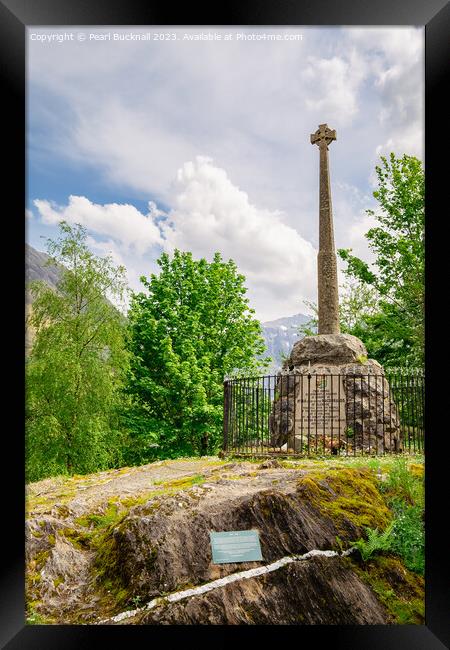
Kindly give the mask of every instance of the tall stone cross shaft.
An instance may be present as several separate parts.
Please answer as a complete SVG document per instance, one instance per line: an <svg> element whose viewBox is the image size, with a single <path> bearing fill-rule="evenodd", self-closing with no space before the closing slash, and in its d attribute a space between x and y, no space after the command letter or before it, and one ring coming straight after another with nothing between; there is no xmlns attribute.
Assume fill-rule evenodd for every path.
<svg viewBox="0 0 450 650"><path fill-rule="evenodd" d="M317 144L320 152L320 165L319 214L319 241L318 264L318 334L340 334L337 265L334 240L328 154L328 146L336 137L336 131L329 129L326 124L321 124L316 132L310 136L312 144Z"/></svg>

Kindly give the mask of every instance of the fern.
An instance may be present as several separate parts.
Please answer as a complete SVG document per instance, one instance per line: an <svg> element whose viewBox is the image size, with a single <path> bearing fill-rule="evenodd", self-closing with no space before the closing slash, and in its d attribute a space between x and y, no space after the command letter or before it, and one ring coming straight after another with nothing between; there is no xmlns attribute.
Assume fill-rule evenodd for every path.
<svg viewBox="0 0 450 650"><path fill-rule="evenodd" d="M361 539L353 542L353 546L359 551L363 561L367 561L375 552L390 550L393 541L391 533L393 529L394 523L392 522L384 531L380 533L377 528L374 529L366 527L367 540Z"/></svg>

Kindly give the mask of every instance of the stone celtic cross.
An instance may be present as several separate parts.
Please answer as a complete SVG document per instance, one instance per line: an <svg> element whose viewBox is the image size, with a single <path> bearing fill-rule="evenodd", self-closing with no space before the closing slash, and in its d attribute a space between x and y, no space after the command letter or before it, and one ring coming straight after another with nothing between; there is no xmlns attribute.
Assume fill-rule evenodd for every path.
<svg viewBox="0 0 450 650"><path fill-rule="evenodd" d="M318 264L318 334L340 334L337 268L337 263L335 250L329 169L328 146L336 137L336 131L331 129L325 124L321 124L316 132L310 136L311 144L317 144L320 152L319 195L319 241Z"/></svg>

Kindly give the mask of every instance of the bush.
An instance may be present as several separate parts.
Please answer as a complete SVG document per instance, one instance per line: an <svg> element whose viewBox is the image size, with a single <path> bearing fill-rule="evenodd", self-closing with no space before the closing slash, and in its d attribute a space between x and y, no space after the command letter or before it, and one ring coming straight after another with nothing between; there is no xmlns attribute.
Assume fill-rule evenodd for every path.
<svg viewBox="0 0 450 650"><path fill-rule="evenodd" d="M408 460L405 458L398 458L395 461L389 473L386 481L381 484L380 488L387 496L390 505L400 500L412 505L417 504L423 507L424 500L423 479L413 475L408 468Z"/></svg>
<svg viewBox="0 0 450 650"><path fill-rule="evenodd" d="M390 552L400 557L407 568L423 576L425 563L424 554L424 537L423 510L424 500L423 479L413 475L408 468L407 459L399 458L394 463L386 481L380 483L380 489L384 493L389 506L394 516L393 522L381 533L376 529L366 528L367 540L361 539L354 542L353 546L359 550L362 560L367 561L375 552Z"/></svg>
<svg viewBox="0 0 450 650"><path fill-rule="evenodd" d="M373 529L366 527L367 540L361 539L353 543L353 546L359 550L362 560L366 561L376 552L384 550L389 551L392 543L391 536L393 526L392 522L384 531L380 533L377 528Z"/></svg>
<svg viewBox="0 0 450 650"><path fill-rule="evenodd" d="M403 560L406 567L413 571L422 575L424 574L425 559L424 556L425 540L423 520L423 510L419 505L409 506L399 508L396 514L392 531L390 536L391 540L390 548L392 552L400 556Z"/></svg>

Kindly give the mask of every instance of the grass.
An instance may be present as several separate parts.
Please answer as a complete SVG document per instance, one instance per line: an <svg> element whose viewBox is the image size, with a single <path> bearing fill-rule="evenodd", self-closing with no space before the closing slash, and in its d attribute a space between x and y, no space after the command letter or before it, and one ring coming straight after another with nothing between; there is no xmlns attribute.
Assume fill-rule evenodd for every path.
<svg viewBox="0 0 450 650"><path fill-rule="evenodd" d="M74 520L74 523L80 526L89 528L100 529L105 528L117 522L119 518L119 509L118 505L114 500L110 500L105 512L103 514L99 513L91 513L82 516Z"/></svg>
<svg viewBox="0 0 450 650"><path fill-rule="evenodd" d="M391 535L391 541L390 550L401 557L406 567L419 574L424 575L425 563L424 551L425 545L425 538L423 522L423 509L418 505L410 506L408 505L404 507L396 507L394 525Z"/></svg>
<svg viewBox="0 0 450 650"><path fill-rule="evenodd" d="M391 467L387 479L380 487L381 491L385 493L389 501L394 504L396 500L401 500L411 505L415 505L424 506L424 494L422 477L417 470L417 465L413 462L414 470L412 471L406 458L400 457Z"/></svg>
<svg viewBox="0 0 450 650"><path fill-rule="evenodd" d="M51 624L52 622L53 621L46 617L35 611L31 611L26 617L25 622L26 625L44 625Z"/></svg>
<svg viewBox="0 0 450 650"><path fill-rule="evenodd" d="M424 462L424 456L421 454L400 456L402 455L388 455L376 457L367 455L349 456L332 456L328 455L306 458L289 458L287 454L282 454L279 459L275 454L272 456L251 456L245 457L231 455L227 458L228 462L247 462L259 464L269 458L277 458L283 467L295 469L307 469L317 467L353 467L357 468L368 467L375 472L381 469L382 472L388 472L395 466L399 459L404 460L409 466L422 467Z"/></svg>
<svg viewBox="0 0 450 650"><path fill-rule="evenodd" d="M160 480L154 481L154 485L162 485L166 488L177 487L183 488L190 487L194 485L198 485L204 483L206 479L202 474L197 474L193 476L188 476L182 477L178 479L168 480Z"/></svg>

